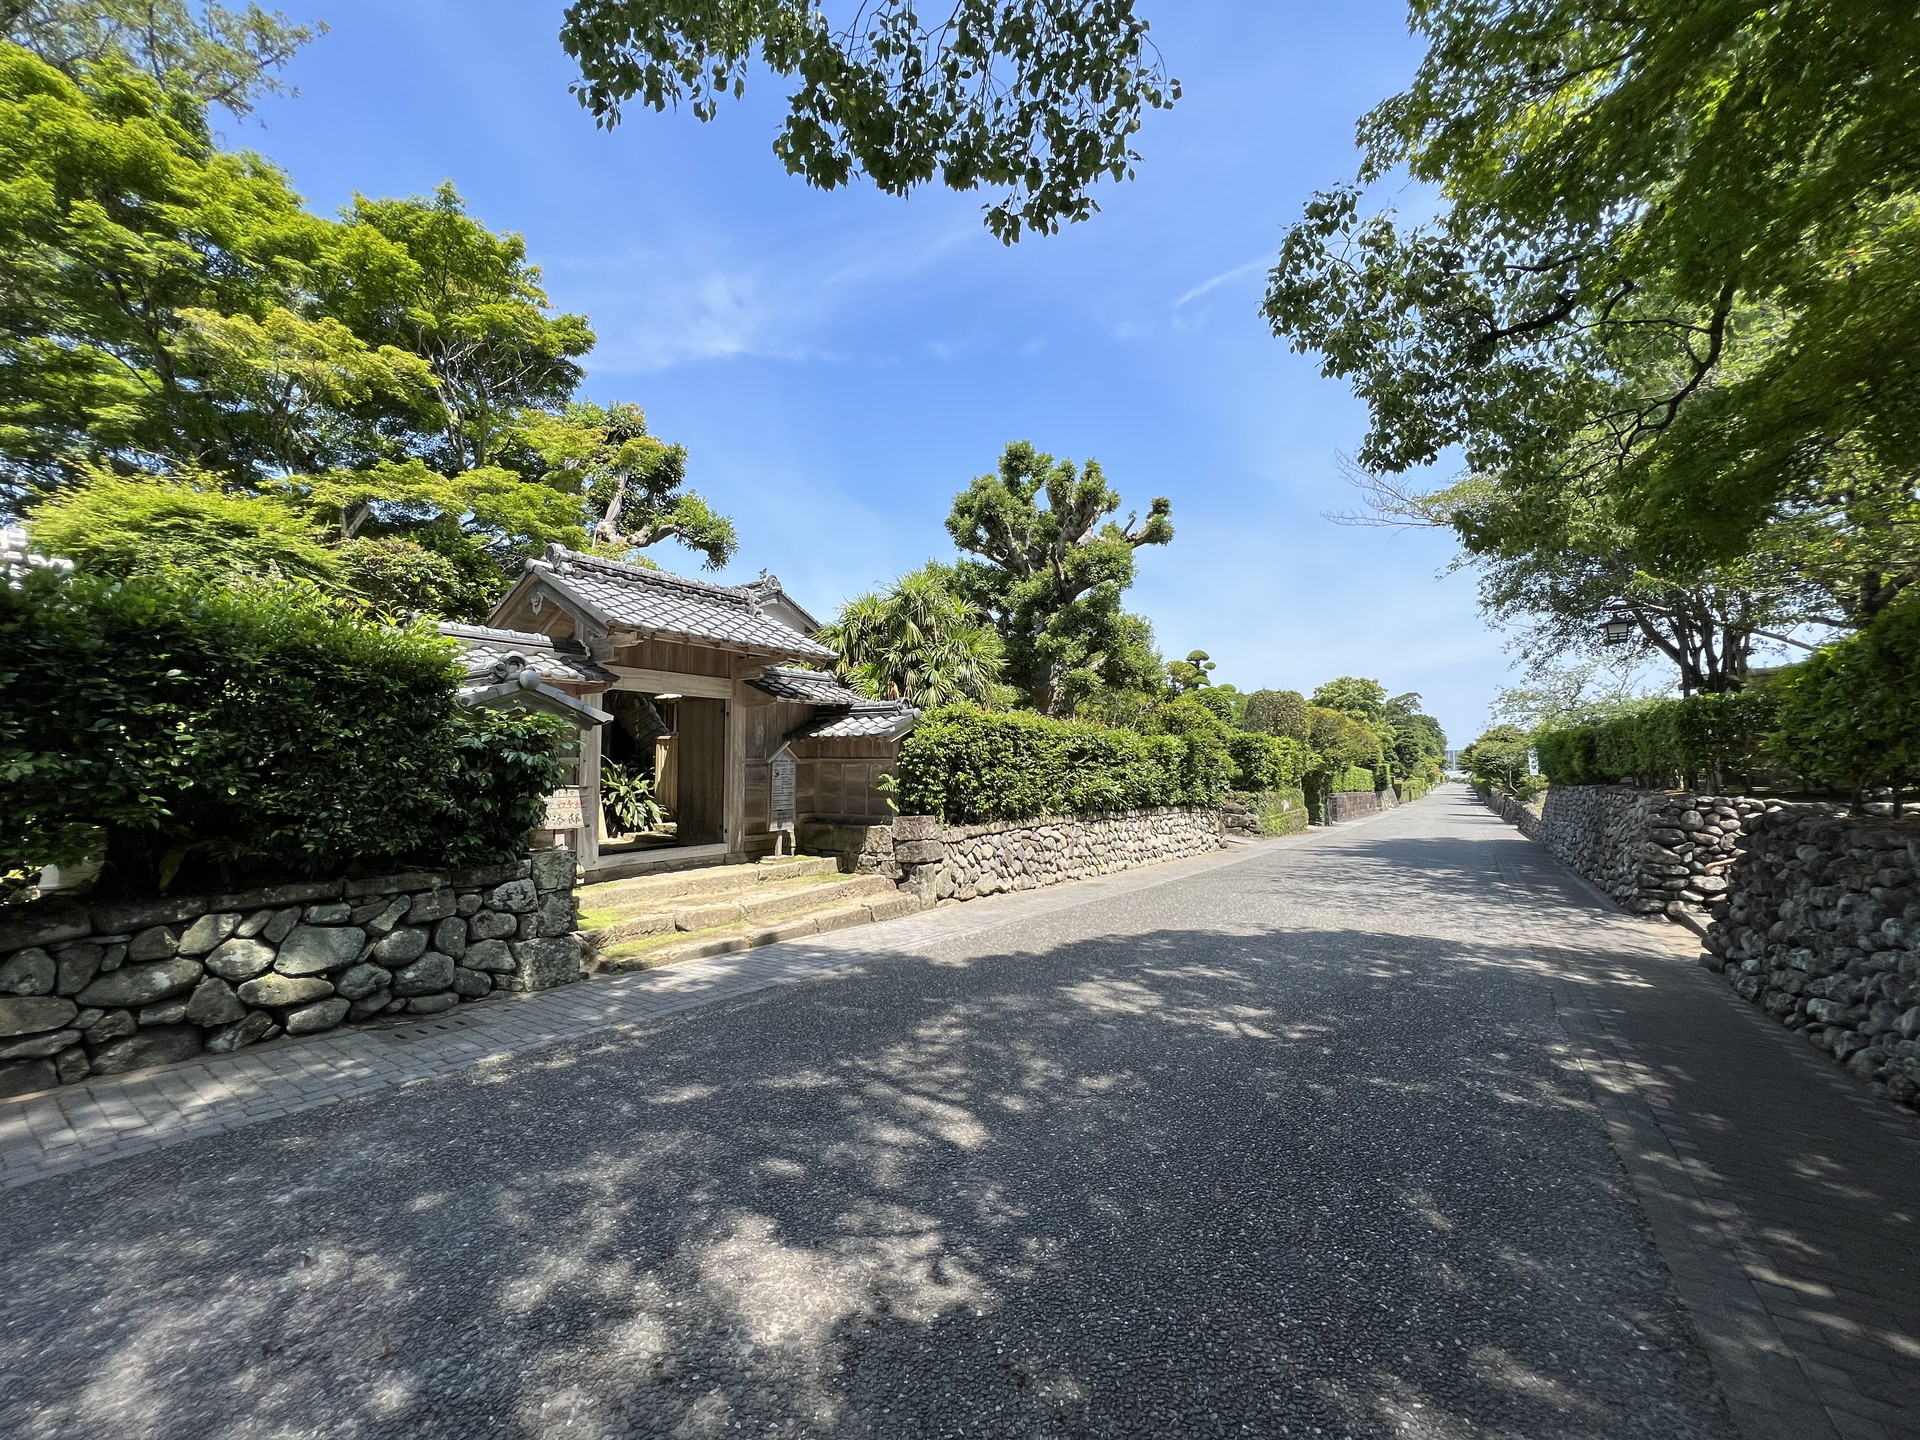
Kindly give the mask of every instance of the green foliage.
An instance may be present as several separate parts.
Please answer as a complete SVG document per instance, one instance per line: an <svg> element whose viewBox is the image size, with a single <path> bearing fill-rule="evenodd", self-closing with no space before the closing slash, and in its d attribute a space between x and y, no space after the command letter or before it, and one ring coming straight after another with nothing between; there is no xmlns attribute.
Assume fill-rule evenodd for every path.
<svg viewBox="0 0 1920 1440"><path fill-rule="evenodd" d="M1754 771L1764 769L1763 742L1776 721L1777 699L1767 690L1752 690L1728 694L1704 694L1681 699L1649 700L1622 707L1616 713L1587 723L1543 727L1532 736L1541 771L1552 784L1634 783L1653 787L1705 784L1717 789L1744 786Z"/></svg>
<svg viewBox="0 0 1920 1440"><path fill-rule="evenodd" d="M340 569L340 587L351 597L365 601L377 614L395 616L417 614L474 622L482 621L509 583L507 574L482 544L450 524L426 526L396 535L362 536L334 546Z"/></svg>
<svg viewBox="0 0 1920 1440"><path fill-rule="evenodd" d="M1262 689L1252 692L1247 698L1241 722L1245 729L1271 735L1289 737L1305 745L1309 739L1310 731L1306 700L1298 692Z"/></svg>
<svg viewBox="0 0 1920 1440"><path fill-rule="evenodd" d="M1387 732L1387 751L1395 781L1416 779L1427 787L1438 782L1444 771L1446 737L1437 720L1420 709L1421 695L1408 693L1384 702L1382 719Z"/></svg>
<svg viewBox="0 0 1920 1440"><path fill-rule="evenodd" d="M75 860L104 843L104 887L127 894L164 887L186 861L192 883L247 882L413 863L467 863L517 854L561 772L554 753L563 727L552 719L463 710L452 701L458 675L445 642L425 632L385 630L349 620L310 592L276 586L231 592L152 576L123 581L35 572L17 589L0 589L0 783L0 868Z"/></svg>
<svg viewBox="0 0 1920 1440"><path fill-rule="evenodd" d="M1531 742L1526 733L1511 724L1492 727L1460 752L1460 762L1478 786L1496 785L1517 793L1527 784L1531 769Z"/></svg>
<svg viewBox="0 0 1920 1440"><path fill-rule="evenodd" d="M961 706L930 712L901 745L896 802L901 814L936 814L951 824L1024 819L1044 815L1182 805L1216 805L1225 788L1231 760L1215 732L1196 721L1191 732L1150 735L1079 722L1059 721L1028 712L990 713ZM1172 723L1189 723L1191 717L1177 717Z"/></svg>
<svg viewBox="0 0 1920 1440"><path fill-rule="evenodd" d="M646 774L603 760L600 769L600 791L601 801L611 826L617 831L637 833L655 829L665 822L668 814L656 798L651 780Z"/></svg>
<svg viewBox="0 0 1920 1440"><path fill-rule="evenodd" d="M1032 708L1051 717L1071 714L1082 701L1102 690L1160 692L1167 683L1145 622L1121 609L1121 597L1134 578L1137 547L1167 544L1173 536L1168 499L1154 499L1144 522L1131 514L1124 525L1108 519L1122 503L1094 460L1081 469L1017 441L1007 446L995 475L979 477L956 499L946 526L961 552L981 558L961 561L955 572L957 589L990 615L1005 644L1008 680Z"/></svg>
<svg viewBox="0 0 1920 1440"><path fill-rule="evenodd" d="M60 492L33 514L33 544L42 553L70 558L85 572L114 577L178 572L214 581L235 577L279 577L327 583L340 579L339 560L304 519L273 499L224 493L202 479L187 478L175 483L96 471L78 487Z"/></svg>
<svg viewBox="0 0 1920 1440"><path fill-rule="evenodd" d="M1260 832L1265 838L1303 833L1310 824L1309 804L1305 793L1298 785L1235 794L1236 798L1253 810L1260 820Z"/></svg>
<svg viewBox="0 0 1920 1440"><path fill-rule="evenodd" d="M1920 783L1920 593L1909 593L1859 633L1827 647L1777 678L1779 731L1771 743L1776 755L1794 771L1836 791L1857 795L1881 785L1903 790Z"/></svg>
<svg viewBox="0 0 1920 1440"><path fill-rule="evenodd" d="M1352 677L1340 677L1319 687L1309 699L1312 705L1340 712L1366 722L1378 721L1384 716L1387 697L1385 687L1375 680Z"/></svg>
<svg viewBox="0 0 1920 1440"><path fill-rule="evenodd" d="M1000 637L977 607L956 592L951 568L932 563L901 577L884 591L853 597L842 606L836 619L821 632L819 639L838 653L837 674L854 688L877 698L901 700L924 710L967 701L991 708L1007 702L1011 692L1001 682L1005 658Z"/></svg>
<svg viewBox="0 0 1920 1440"><path fill-rule="evenodd" d="M1374 772L1366 768L1356 766L1330 773L1325 789L1330 793L1351 793L1358 792L1373 793L1376 789Z"/></svg>
<svg viewBox="0 0 1920 1440"><path fill-rule="evenodd" d="M770 0L754 5L715 6L688 0L577 0L566 13L561 41L581 70L574 92L604 126L619 123L623 103L635 100L657 111L687 100L698 119L711 120L725 95L741 96L752 61L796 82L775 151L789 171L824 189L837 188L858 170L889 194L903 195L934 178L960 192L990 185L1007 192L985 212L988 229L1009 244L1026 229L1048 234L1096 209L1088 190L1102 177L1129 177L1136 157L1128 144L1146 109L1171 107L1180 87L1163 73L1130 0L960 0L942 20L923 22L913 0L879 0L841 28L812 0Z"/></svg>
<svg viewBox="0 0 1920 1440"><path fill-rule="evenodd" d="M250 111L257 96L283 89L274 72L325 26L295 26L283 15L252 5L238 11L204 0L17 0L3 9L10 17L5 36L56 68L72 75L86 64L111 55L148 74L156 82L206 104L219 105L239 117Z"/></svg>
<svg viewBox="0 0 1920 1440"><path fill-rule="evenodd" d="M1228 741L1233 763L1233 785L1236 790L1256 792L1297 787L1314 766L1314 758L1304 744L1290 737L1270 735L1247 731L1234 731Z"/></svg>
<svg viewBox="0 0 1920 1440"><path fill-rule="evenodd" d="M1358 767L1377 769L1384 766L1380 734L1363 721L1349 714L1317 705L1308 705L1309 746L1321 762L1320 769L1339 772Z"/></svg>

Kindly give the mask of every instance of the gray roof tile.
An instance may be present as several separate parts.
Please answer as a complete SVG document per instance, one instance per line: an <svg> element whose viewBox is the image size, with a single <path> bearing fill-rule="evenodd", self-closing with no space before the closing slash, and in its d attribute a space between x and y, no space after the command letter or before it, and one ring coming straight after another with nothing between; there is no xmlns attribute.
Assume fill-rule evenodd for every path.
<svg viewBox="0 0 1920 1440"><path fill-rule="evenodd" d="M905 733L918 718L918 712L910 707L887 701L855 709L825 712L790 732L786 739L831 739L885 737Z"/></svg>
<svg viewBox="0 0 1920 1440"><path fill-rule="evenodd" d="M852 690L828 673L789 667L766 666L761 676L748 680L754 687L778 699L802 703L847 707L875 703L870 698Z"/></svg>
<svg viewBox="0 0 1920 1440"><path fill-rule="evenodd" d="M671 638L742 647L794 658L833 659L833 651L759 610L753 586L721 586L550 546L544 562L556 584L570 592L609 624Z"/></svg>
<svg viewBox="0 0 1920 1440"><path fill-rule="evenodd" d="M592 661L584 645L573 639L488 627L442 622L437 627L440 633L454 640L460 646L460 659L470 676L481 676L509 654L518 653L546 678L586 683L611 684L617 676Z"/></svg>

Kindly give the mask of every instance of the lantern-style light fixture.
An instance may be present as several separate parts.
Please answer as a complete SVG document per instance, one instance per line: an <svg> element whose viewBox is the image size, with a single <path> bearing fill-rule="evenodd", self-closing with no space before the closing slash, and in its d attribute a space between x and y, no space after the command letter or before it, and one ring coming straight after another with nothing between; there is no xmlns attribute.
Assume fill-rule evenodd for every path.
<svg viewBox="0 0 1920 1440"><path fill-rule="evenodd" d="M1603 622L1603 634L1604 642L1609 645L1624 644L1631 640L1638 627L1635 617L1629 612L1622 610L1616 610Z"/></svg>

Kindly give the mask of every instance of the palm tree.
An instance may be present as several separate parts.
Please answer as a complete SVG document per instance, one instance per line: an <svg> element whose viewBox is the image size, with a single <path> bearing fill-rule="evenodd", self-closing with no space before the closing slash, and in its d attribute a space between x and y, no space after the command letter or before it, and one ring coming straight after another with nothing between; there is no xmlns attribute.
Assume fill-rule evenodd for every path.
<svg viewBox="0 0 1920 1440"><path fill-rule="evenodd" d="M990 707L1006 703L1011 694L1000 680L1005 660L1000 639L981 611L955 593L948 568L932 561L879 592L860 595L844 603L836 620L822 631L820 640L838 652L837 674L850 686L876 698L900 700L921 709L965 701Z"/></svg>

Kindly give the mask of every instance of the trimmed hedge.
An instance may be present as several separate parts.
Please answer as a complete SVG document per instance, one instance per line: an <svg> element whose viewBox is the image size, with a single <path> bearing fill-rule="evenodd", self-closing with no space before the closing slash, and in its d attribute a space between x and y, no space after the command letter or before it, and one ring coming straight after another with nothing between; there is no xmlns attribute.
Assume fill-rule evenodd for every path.
<svg viewBox="0 0 1920 1440"><path fill-rule="evenodd" d="M1342 771L1337 771L1330 775L1327 787L1328 793L1374 792L1376 788L1374 772L1370 769L1353 765Z"/></svg>
<svg viewBox="0 0 1920 1440"><path fill-rule="evenodd" d="M1920 592L1910 591L1860 632L1821 649L1806 661L1776 678L1779 727L1770 744L1784 765L1815 784L1855 796L1882 785L1901 790L1920 784Z"/></svg>
<svg viewBox="0 0 1920 1440"><path fill-rule="evenodd" d="M1778 716L1778 700L1769 690L1751 690L1728 694L1703 694L1680 699L1647 701L1603 720L1584 725L1542 728L1532 739L1541 771L1553 785L1581 785L1629 782L1656 788L1710 781L1719 789L1766 767L1764 743Z"/></svg>
<svg viewBox="0 0 1920 1440"><path fill-rule="evenodd" d="M1251 792L1296 788L1314 764L1315 758L1302 742L1290 737L1236 730L1228 739L1233 765L1232 783L1236 790Z"/></svg>
<svg viewBox="0 0 1920 1440"><path fill-rule="evenodd" d="M226 887L304 876L476 862L517 855L561 771L555 748L565 726L550 718L464 710L453 701L458 675L446 642L428 632L387 630L347 618L310 592L280 587L231 592L156 577L125 580L35 572L17 588L0 591L0 871L105 855L101 893L146 894L174 883Z"/></svg>
<svg viewBox="0 0 1920 1440"><path fill-rule="evenodd" d="M988 712L957 705L928 712L902 744L896 779L896 801L900 813L935 815L952 824L1024 819L1045 815L1183 805L1216 806L1227 787L1232 760L1216 734L1200 727L1183 734L1149 735L1082 722L1059 721L1023 712Z"/></svg>

